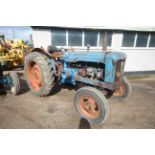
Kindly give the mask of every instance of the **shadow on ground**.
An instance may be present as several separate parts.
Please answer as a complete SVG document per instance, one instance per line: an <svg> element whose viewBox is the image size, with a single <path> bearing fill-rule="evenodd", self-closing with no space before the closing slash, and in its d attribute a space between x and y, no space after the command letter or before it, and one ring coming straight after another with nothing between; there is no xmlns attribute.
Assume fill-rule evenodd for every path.
<svg viewBox="0 0 155 155"><path fill-rule="evenodd" d="M79 129L91 129L91 127L89 123L85 118L81 118L80 121L79 125Z"/></svg>
<svg viewBox="0 0 155 155"><path fill-rule="evenodd" d="M20 86L21 84L20 91L20 95L21 95L26 93L30 90L25 80L20 78Z"/></svg>

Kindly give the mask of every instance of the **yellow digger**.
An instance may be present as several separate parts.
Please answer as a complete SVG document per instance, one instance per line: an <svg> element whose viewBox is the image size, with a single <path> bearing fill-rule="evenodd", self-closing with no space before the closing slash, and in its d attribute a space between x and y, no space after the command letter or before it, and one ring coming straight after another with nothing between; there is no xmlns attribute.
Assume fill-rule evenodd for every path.
<svg viewBox="0 0 155 155"><path fill-rule="evenodd" d="M23 40L18 39L14 40L5 40L5 36L4 35L0 35L0 62L1 62L3 66L5 66L6 69L12 69L17 68L23 66L24 62L25 51L26 52L28 50L29 46L27 45L26 44Z"/></svg>

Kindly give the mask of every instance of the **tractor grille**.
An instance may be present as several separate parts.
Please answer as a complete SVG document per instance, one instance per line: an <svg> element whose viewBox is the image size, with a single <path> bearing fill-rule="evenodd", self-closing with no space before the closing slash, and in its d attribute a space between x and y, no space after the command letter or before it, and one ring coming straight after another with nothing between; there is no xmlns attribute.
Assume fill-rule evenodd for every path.
<svg viewBox="0 0 155 155"><path fill-rule="evenodd" d="M115 73L115 82L120 82L122 79L122 77L124 73L125 60L120 60L116 62Z"/></svg>

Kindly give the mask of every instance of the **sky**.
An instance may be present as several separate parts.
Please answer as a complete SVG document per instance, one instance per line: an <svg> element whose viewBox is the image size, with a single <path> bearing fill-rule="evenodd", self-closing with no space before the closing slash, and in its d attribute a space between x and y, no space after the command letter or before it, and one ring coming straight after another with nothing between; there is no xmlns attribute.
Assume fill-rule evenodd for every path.
<svg viewBox="0 0 155 155"><path fill-rule="evenodd" d="M32 28L29 26L0 26L0 34L4 34L6 39L21 39L26 40L24 41L30 40L30 36L32 33Z"/></svg>

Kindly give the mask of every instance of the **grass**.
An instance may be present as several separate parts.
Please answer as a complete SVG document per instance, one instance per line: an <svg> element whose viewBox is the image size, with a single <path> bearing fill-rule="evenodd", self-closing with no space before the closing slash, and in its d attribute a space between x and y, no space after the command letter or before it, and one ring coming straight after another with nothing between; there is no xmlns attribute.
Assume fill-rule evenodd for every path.
<svg viewBox="0 0 155 155"><path fill-rule="evenodd" d="M145 75L126 75L129 80L139 80L149 78L155 78L155 74L147 74Z"/></svg>

